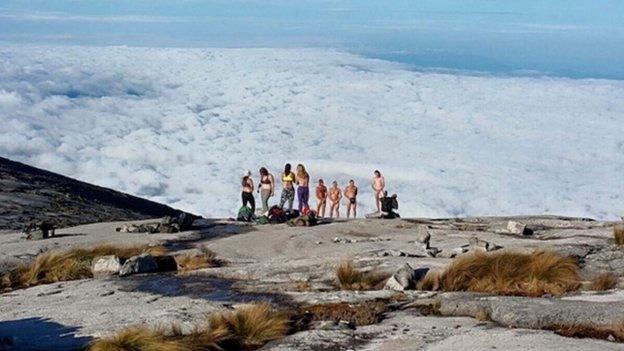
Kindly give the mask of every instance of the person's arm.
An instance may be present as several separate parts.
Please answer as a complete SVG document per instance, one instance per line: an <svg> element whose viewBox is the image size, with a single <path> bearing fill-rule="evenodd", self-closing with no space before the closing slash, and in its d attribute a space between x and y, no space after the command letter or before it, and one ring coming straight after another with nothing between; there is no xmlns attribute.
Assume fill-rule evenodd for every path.
<svg viewBox="0 0 624 351"><path fill-rule="evenodd" d="M270 196L272 196L274 195L275 187L275 180L273 175L271 174L269 174L269 179L271 183L271 189Z"/></svg>
<svg viewBox="0 0 624 351"><path fill-rule="evenodd" d="M384 189L385 187L385 177L381 177L381 189Z"/></svg>
<svg viewBox="0 0 624 351"><path fill-rule="evenodd" d="M255 189L253 179L252 181L251 176L248 180L248 184L250 185L252 193L254 190Z"/></svg>

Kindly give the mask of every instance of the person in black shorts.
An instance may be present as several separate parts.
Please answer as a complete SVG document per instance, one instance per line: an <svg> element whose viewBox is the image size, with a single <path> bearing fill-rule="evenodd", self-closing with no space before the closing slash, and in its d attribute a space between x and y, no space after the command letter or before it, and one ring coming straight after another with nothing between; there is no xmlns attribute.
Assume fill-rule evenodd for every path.
<svg viewBox="0 0 624 351"><path fill-rule="evenodd" d="M347 208L347 218L349 218L351 213L353 213L353 218L356 218L357 212L357 200L358 188L355 184L354 180L350 179L348 186L345 189L344 194L348 201Z"/></svg>

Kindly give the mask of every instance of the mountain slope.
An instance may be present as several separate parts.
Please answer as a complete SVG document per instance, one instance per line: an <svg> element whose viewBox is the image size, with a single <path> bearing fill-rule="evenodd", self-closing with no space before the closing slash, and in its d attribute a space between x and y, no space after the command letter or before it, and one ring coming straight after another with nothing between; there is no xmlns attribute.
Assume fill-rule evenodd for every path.
<svg viewBox="0 0 624 351"><path fill-rule="evenodd" d="M93 222L131 220L158 217L169 215L177 215L181 212L168 206L105 188L93 185L0 157L0 229L22 229L29 221L53 220L58 227L62 227Z"/></svg>

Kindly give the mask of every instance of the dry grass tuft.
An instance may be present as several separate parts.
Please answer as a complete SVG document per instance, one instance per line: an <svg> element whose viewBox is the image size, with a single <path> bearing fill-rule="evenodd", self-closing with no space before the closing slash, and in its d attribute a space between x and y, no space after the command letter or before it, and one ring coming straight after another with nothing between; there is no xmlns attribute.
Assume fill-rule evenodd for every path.
<svg viewBox="0 0 624 351"><path fill-rule="evenodd" d="M218 267L222 266L224 262L216 257L216 254L212 251L206 248L202 248L202 254L199 255L187 254L175 256L175 259L178 266L178 271L190 271L205 268Z"/></svg>
<svg viewBox="0 0 624 351"><path fill-rule="evenodd" d="M131 327L124 329L112 337L95 340L89 347L89 351L164 351L247 350L255 350L270 341L279 339L285 336L288 329L289 320L282 314L276 312L266 303L262 303L235 310L211 314L205 327L196 326L190 333L184 334L180 326L174 324L168 328Z"/></svg>
<svg viewBox="0 0 624 351"><path fill-rule="evenodd" d="M624 323L620 323L612 326L596 325L587 324L565 325L552 325L543 329L554 331L556 334L567 337L582 338L590 338L607 340L619 342L624 342Z"/></svg>
<svg viewBox="0 0 624 351"><path fill-rule="evenodd" d="M279 339L285 336L289 328L289 320L285 315L275 312L268 303L263 303L252 305L229 312L214 314L209 319L209 325L212 330L227 330L227 335L222 343L226 349L239 350L249 350L257 348L271 341Z"/></svg>
<svg viewBox="0 0 624 351"><path fill-rule="evenodd" d="M436 271L430 270L421 281L418 282L416 288L418 290L423 290L436 291L440 289L441 275L442 274L440 271Z"/></svg>
<svg viewBox="0 0 624 351"><path fill-rule="evenodd" d="M330 320L337 323L341 321L347 321L350 325L355 326L371 325L380 322L383 317L383 313L387 312L388 304L386 301L365 301L365 302L353 304L345 303L330 303L320 304L303 307L300 311L302 316L306 316L307 322Z"/></svg>
<svg viewBox="0 0 624 351"><path fill-rule="evenodd" d="M353 266L352 262L345 262L336 267L336 274L339 286L343 290L374 290L381 289L384 282L389 278L390 274L373 270L365 272L358 269Z"/></svg>
<svg viewBox="0 0 624 351"><path fill-rule="evenodd" d="M615 243L620 246L624 246L624 224L614 225L614 235Z"/></svg>
<svg viewBox="0 0 624 351"><path fill-rule="evenodd" d="M478 321L483 322L489 321L490 319L490 317L488 311L484 309L479 309L475 314L474 318Z"/></svg>
<svg viewBox="0 0 624 351"><path fill-rule="evenodd" d="M613 273L604 273L594 279L589 287L589 290L596 291L604 291L612 289L616 287L618 283L618 276Z"/></svg>
<svg viewBox="0 0 624 351"><path fill-rule="evenodd" d="M3 290L21 288L43 284L47 284L55 282L88 278L92 277L90 266L93 258L100 256L111 255L117 255L122 260L146 252L156 256L160 256L168 253L167 249L161 246L154 247L142 246L119 247L107 245L102 245L91 248L76 248L65 251L47 251L37 256L33 262L28 265L20 266L14 269L0 278L0 287Z"/></svg>
<svg viewBox="0 0 624 351"><path fill-rule="evenodd" d="M112 337L100 339L92 342L89 348L90 351L191 351L193 349L185 345L181 338L175 335L174 331L170 332L162 328L152 329L145 327L129 327L122 330Z"/></svg>
<svg viewBox="0 0 624 351"><path fill-rule="evenodd" d="M568 292L577 290L580 286L579 266L572 257L565 257L551 251L538 251L531 253L518 253L501 251L493 253L476 253L458 258L440 275L439 288L445 291L469 291L533 297L549 294L559 296ZM423 283L423 288L435 286L436 276L427 279L427 284Z"/></svg>

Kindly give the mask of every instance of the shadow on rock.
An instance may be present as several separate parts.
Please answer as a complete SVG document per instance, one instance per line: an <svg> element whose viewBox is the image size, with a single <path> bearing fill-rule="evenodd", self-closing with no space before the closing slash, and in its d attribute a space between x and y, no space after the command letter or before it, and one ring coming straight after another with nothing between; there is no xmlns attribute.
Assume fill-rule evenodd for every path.
<svg viewBox="0 0 624 351"><path fill-rule="evenodd" d="M78 350L91 341L91 337L77 337L75 334L80 328L62 325L49 319L37 317L0 322L0 350L22 350L26 351L43 350Z"/></svg>
<svg viewBox="0 0 624 351"><path fill-rule="evenodd" d="M179 296L202 299L219 302L244 303L260 301L266 301L271 303L280 304L286 303L289 298L281 294L269 293L243 292L237 290L234 285L237 281L209 277L198 275L178 275L173 274L145 275L136 275L118 279L117 283L122 291L133 292L145 292L168 297Z"/></svg>

